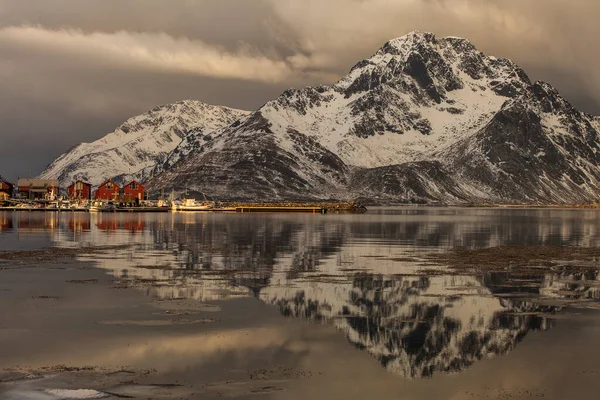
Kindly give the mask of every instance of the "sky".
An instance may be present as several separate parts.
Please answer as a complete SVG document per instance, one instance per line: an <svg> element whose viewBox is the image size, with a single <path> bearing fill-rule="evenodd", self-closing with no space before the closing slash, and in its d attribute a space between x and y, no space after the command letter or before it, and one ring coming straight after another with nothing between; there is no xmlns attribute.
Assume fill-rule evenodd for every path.
<svg viewBox="0 0 600 400"><path fill-rule="evenodd" d="M579 109L600 116L600 26L597 22L600 6L597 0L207 0L0 0L0 174L12 180L38 174L55 158L76 144L95 140L112 131L129 117L140 114L159 105L186 99L250 110L256 109L290 87L334 83L357 62L371 55L388 40L415 30L434 32L437 36L457 36L467 38L486 54L510 58L525 69L532 79L550 82Z"/></svg>

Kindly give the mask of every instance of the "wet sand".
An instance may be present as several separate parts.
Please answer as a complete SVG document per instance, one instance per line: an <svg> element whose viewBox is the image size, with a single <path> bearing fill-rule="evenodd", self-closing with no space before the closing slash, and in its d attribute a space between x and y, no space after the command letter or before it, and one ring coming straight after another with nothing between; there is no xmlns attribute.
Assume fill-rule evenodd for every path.
<svg viewBox="0 0 600 400"><path fill-rule="evenodd" d="M594 397L600 390L600 320L598 313L581 305L557 316L562 323L550 331L533 333L508 355L480 361L458 374L415 380L404 379L387 371L368 353L351 345L342 333L329 325L312 324L298 319L282 317L277 310L254 298L245 298L205 303L192 300L151 298L146 289L157 282L133 282L127 277L115 278L87 263L68 258L53 261L52 257L69 257L75 255L55 249L38 252L5 258L0 266L0 399L24 399L90 398L104 395L108 398L199 399L233 398L314 399L498 399L565 399Z"/></svg>

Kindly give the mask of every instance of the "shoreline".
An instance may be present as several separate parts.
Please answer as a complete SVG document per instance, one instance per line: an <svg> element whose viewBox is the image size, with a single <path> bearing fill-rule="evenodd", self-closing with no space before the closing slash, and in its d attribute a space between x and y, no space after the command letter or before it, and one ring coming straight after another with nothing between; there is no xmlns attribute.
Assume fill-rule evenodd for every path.
<svg viewBox="0 0 600 400"><path fill-rule="evenodd" d="M328 212L333 213L365 213L367 210L365 206L360 203L353 202L313 201L306 202L300 201L275 201L271 202L251 201L240 202L232 201L219 201L206 208L174 210L170 207L150 207L146 206L132 207L117 207L105 210L94 210L83 208L69 208L8 206L0 207L0 211L54 212L109 212L127 213L136 212L157 212L161 213L174 212L235 212L239 213L250 212L294 212L317 213L324 214ZM46 204L45 203L36 203L39 205Z"/></svg>
<svg viewBox="0 0 600 400"><path fill-rule="evenodd" d="M465 208L474 209L478 208L485 209L587 209L589 210L600 209L600 204L517 204L446 204L441 204L433 203L429 204L425 203L421 204L413 203L363 203L367 207L379 207L383 208L392 207L428 208L447 208L452 209Z"/></svg>

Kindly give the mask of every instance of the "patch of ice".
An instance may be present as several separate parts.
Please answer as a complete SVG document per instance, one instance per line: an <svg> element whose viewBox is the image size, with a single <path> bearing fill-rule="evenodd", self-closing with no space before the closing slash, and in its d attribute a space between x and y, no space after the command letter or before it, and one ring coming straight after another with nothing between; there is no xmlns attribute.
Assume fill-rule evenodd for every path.
<svg viewBox="0 0 600 400"><path fill-rule="evenodd" d="M46 389L45 392L54 396L60 399L94 399L103 398L108 396L109 394L98 391L90 389Z"/></svg>

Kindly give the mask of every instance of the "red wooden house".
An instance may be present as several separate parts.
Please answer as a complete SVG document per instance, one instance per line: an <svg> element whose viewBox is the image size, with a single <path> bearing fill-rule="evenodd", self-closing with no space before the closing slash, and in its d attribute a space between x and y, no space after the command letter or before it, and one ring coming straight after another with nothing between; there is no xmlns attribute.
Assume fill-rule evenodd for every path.
<svg viewBox="0 0 600 400"><path fill-rule="evenodd" d="M10 198L13 196L14 184L11 183L0 178L0 200Z"/></svg>
<svg viewBox="0 0 600 400"><path fill-rule="evenodd" d="M87 200L91 200L91 194L92 188L91 184L85 182L78 180L72 184L68 188L68 195L69 199L74 200L74 199Z"/></svg>
<svg viewBox="0 0 600 400"><path fill-rule="evenodd" d="M123 189L123 198L126 202L138 200L143 200L145 193L145 187L138 182L134 180L125 185Z"/></svg>
<svg viewBox="0 0 600 400"><path fill-rule="evenodd" d="M94 195L94 199L99 200L115 200L119 198L120 187L110 179L99 186Z"/></svg>

